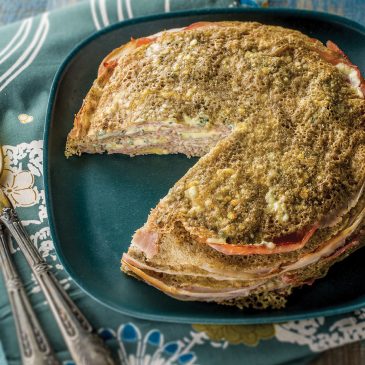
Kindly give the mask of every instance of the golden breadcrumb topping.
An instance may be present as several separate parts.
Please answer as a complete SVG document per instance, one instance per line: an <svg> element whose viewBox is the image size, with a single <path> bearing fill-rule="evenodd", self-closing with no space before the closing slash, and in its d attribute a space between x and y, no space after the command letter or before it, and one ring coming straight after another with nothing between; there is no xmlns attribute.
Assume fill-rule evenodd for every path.
<svg viewBox="0 0 365 365"><path fill-rule="evenodd" d="M212 232L211 236L229 243L255 243L265 241L291 233L307 229L325 220L329 213L339 211L354 196L358 193L365 179L365 132L362 126L363 117L351 101L342 103L348 105L348 112L341 118L340 112L335 119L307 119L304 115L294 121L274 117L272 112L266 110L266 115L259 111L249 118L226 139L218 144L211 153L202 158L175 186L157 209L162 218L166 209L171 221L171 213L178 220L193 228L205 227ZM342 93L338 90L333 90L334 96ZM336 104L332 104L330 109L336 109Z"/></svg>
<svg viewBox="0 0 365 365"><path fill-rule="evenodd" d="M96 80L75 120L75 125L69 136L66 154L81 153L83 148L93 153L113 149L113 145L106 145L106 141L116 143L127 140L121 133L134 126L144 135L143 128L147 123L158 123L176 131L178 126L199 128L201 135L214 129L221 128L221 139L227 134L226 130L232 129L249 116L257 114L264 115L268 110L287 123L287 128L291 128L291 121L299 119L312 120L320 125L322 120L331 120L347 113L342 102L343 97L355 107L359 108L363 103L356 89L346 82L341 70L323 60L319 53L327 50L321 43L310 38L297 31L250 22L221 22L207 28L200 28L172 33L165 32L151 43L143 45L121 56L115 68L108 69ZM150 145L174 152L174 146L185 137L178 132L176 138L165 138ZM194 144L198 146L203 145L203 137ZM147 134L146 146L153 137ZM211 147L217 142L218 137L211 140ZM185 153L194 155L200 153L189 153L190 145ZM205 153L208 148L203 148L200 155ZM144 146L136 145L137 150ZM133 138L124 143L133 142Z"/></svg>
<svg viewBox="0 0 365 365"><path fill-rule="evenodd" d="M336 211L359 190L364 181L365 141L365 100L345 76L346 67L336 67L322 58L321 53L327 50L321 43L293 30L247 22L233 22L173 33L165 32L153 42L139 47L121 57L113 70L107 70L94 84L79 116L79 126L70 135L71 140L85 139L97 146L100 135L111 134L132 126L142 128L157 121L171 127L171 133L181 127L199 126L204 131L225 127L234 130L233 134L219 144L192 169L172 190L166 200L167 212L174 205L174 214L188 227L206 227L216 237L230 243L267 241L282 234L307 229L321 221L330 212ZM147 137L156 148L161 147L167 154L183 134L169 141L167 128L163 136L151 137L153 130ZM143 141L130 136L133 145L142 148ZM203 137L190 145L191 149L203 142ZM164 208L161 204L161 217Z"/></svg>

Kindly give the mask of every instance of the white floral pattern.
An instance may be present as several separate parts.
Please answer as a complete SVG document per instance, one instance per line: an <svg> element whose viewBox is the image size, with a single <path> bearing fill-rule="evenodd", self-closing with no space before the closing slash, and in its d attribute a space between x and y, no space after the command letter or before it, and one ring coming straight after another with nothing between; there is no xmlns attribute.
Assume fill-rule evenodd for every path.
<svg viewBox="0 0 365 365"><path fill-rule="evenodd" d="M29 143L22 143L15 146L4 145L3 147L5 168L13 171L17 171L28 170L35 176L40 177L42 174L43 163L42 159L43 141L41 140L36 140Z"/></svg>
<svg viewBox="0 0 365 365"><path fill-rule="evenodd" d="M10 199L15 208L19 209L19 214L22 219L22 223L29 230L31 239L51 268L55 268L61 283L66 289L70 286L70 277L65 275L63 268L59 263L56 256L48 225L44 191L41 184L43 169L43 163L42 159L43 147L43 141L39 140L28 143L22 143L15 146L11 146L7 145L3 146L4 158L4 171L0 180L0 186ZM32 294L40 293L40 288L33 275L31 276L33 285L29 289ZM10 249L13 254L18 252L19 250L13 241Z"/></svg>
<svg viewBox="0 0 365 365"><path fill-rule="evenodd" d="M53 242L50 235L50 231L49 227L43 227L33 235L31 237L32 241L33 241L35 246L37 247L43 258L50 258L52 262L56 261L57 258L55 253L54 250Z"/></svg>
<svg viewBox="0 0 365 365"><path fill-rule="evenodd" d="M15 208L18 207L29 207L34 205L38 203L39 199L39 195L38 188L34 186L34 178L33 174L29 171L21 171L15 172L5 168L3 171L2 177L0 185L11 201Z"/></svg>
<svg viewBox="0 0 365 365"><path fill-rule="evenodd" d="M41 178L43 165L42 158L43 141L39 140L28 143L22 143L15 146L11 146L7 145L3 146L4 158L4 172L0 180L0 186L5 192L16 208L34 207L38 208L38 217L31 217L34 219L28 219L21 221L25 226L34 225L39 225L46 222L47 216L45 201L44 190L38 188L39 183L36 182L36 178Z"/></svg>
<svg viewBox="0 0 365 365"><path fill-rule="evenodd" d="M312 319L297 321L293 321L282 324L275 325L276 338L282 342L287 342L300 345L307 345L314 352L320 352L332 348L343 345L347 343L365 339L365 308L358 311L356 311L350 316L339 319L330 324L330 319L327 320L323 317Z"/></svg>
<svg viewBox="0 0 365 365"><path fill-rule="evenodd" d="M117 339L119 347L118 353L121 364L130 365L192 365L196 364L197 357L192 350L195 346L204 344L207 339L204 333L196 333L191 331L190 336L178 340L165 342L163 333L157 329L152 329L143 335L140 329L133 323L129 323L131 322L120 325L116 332L108 328L101 328L98 332L106 341L113 338Z"/></svg>

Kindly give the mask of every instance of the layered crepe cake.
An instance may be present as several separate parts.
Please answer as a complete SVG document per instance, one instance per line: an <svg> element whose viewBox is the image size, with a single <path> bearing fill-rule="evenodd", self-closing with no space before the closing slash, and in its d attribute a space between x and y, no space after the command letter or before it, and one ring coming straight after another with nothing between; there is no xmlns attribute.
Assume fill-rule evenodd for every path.
<svg viewBox="0 0 365 365"><path fill-rule="evenodd" d="M145 225L136 231L129 249L122 259L123 271L180 300L195 300L258 308L282 308L293 288L312 283L325 275L332 264L344 258L363 244L365 204L364 186L365 176L365 83L358 69L333 42L326 45L295 30L249 22L204 22L134 40L113 51L100 65L98 76L86 97L67 140L66 155L86 153L123 153L129 155L183 153L189 156L203 156L152 210Z"/></svg>

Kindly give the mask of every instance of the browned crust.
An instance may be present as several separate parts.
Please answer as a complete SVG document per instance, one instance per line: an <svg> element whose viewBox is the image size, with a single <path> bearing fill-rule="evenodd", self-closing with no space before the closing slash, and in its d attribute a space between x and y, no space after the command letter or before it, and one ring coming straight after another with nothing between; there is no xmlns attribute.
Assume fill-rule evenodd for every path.
<svg viewBox="0 0 365 365"><path fill-rule="evenodd" d="M216 300L219 304L224 304L237 306L241 309L245 307L252 307L258 309L271 308L276 309L285 307L286 302L286 298L291 292L293 288L300 287L304 285L312 285L314 281L323 277L327 274L328 269L334 264L344 259L352 253L364 245L364 230L360 229L347 239L347 243L342 247L336 250L336 252L322 259L317 263L301 269L279 275L278 278L288 284L280 289L263 290L262 286L252 290L249 295L244 297L238 297L227 300L220 301ZM200 300L196 298L193 299L181 294L179 289L184 289L184 284L192 284L192 279L187 275L182 275L185 280L179 281L173 280L174 276L169 274L165 275L156 275L156 273L139 269L122 259L122 265L121 269L127 274L146 282L169 295L181 300ZM253 285L242 282L242 288ZM228 280L226 286L233 285ZM278 306L278 297L280 304Z"/></svg>
<svg viewBox="0 0 365 365"><path fill-rule="evenodd" d="M131 39L131 41L111 51L101 62L98 69L97 79L94 81L92 86L87 94L79 111L76 115L74 121L74 125L67 138L65 153L66 157L76 154L78 155L82 153L77 147L78 141L86 137L90 126L88 122L89 117L95 110L98 106L98 102L101 94L104 87L112 76L120 58L125 57L133 52L137 47L136 42L138 40ZM236 22L220 22L209 25L215 27L232 26L238 23Z"/></svg>
<svg viewBox="0 0 365 365"><path fill-rule="evenodd" d="M87 117L94 112L98 105L98 101L99 99L98 95L101 91L112 75L114 71L114 67L107 67L99 77L94 81L92 86L85 98L81 107L79 111L75 116L73 129L69 133L68 139L72 140L75 139L79 139L87 135L89 125L87 121Z"/></svg>
<svg viewBox="0 0 365 365"><path fill-rule="evenodd" d="M130 42L112 51L104 58L99 67L98 76L85 98L79 112L75 116L73 128L69 134L66 145L66 156L69 156L73 154L80 154L81 151L78 150L78 142L83 139L88 139L87 136L90 126L90 118L99 106L99 101L105 86L112 76L119 61L124 59L133 53L137 49L136 40L131 40ZM204 26L204 28L219 27L241 27L247 24L258 27L263 25L256 23L226 22L218 22L216 23L210 23ZM307 39L308 43L315 44L316 47L325 48L319 41L311 42L308 38L303 35L303 40ZM284 52L284 49L278 49L273 52ZM277 27L275 28L283 30L281 29L283 28ZM142 45L140 48L147 47ZM288 32L293 32L292 30L288 30ZM195 28L189 30L194 31Z"/></svg>
<svg viewBox="0 0 365 365"><path fill-rule="evenodd" d="M67 139L65 156L82 153L79 144L80 141L98 143L95 139L89 139L87 135L90 127L90 121L96 110L100 109L99 102L105 86L111 78L119 62L129 57L140 48L146 48L147 45L137 46L138 40L131 40L130 42L112 51L104 58L99 67L98 76L84 100L82 107L75 117L74 126ZM203 24L202 29L207 29L206 32L209 32L209 28L214 27L230 27L233 29L247 29L248 34L252 29L261 29L258 36L264 39L266 36L275 31L287 34L290 38L293 34L293 47L289 44L273 48L272 55L280 56L289 50L289 48L298 46L304 46L308 49L316 51L321 55L326 55L330 58L341 54L332 49L328 49L317 40L312 39L295 31L289 29L287 30L280 27L265 26L258 23L223 22ZM112 131L115 125L121 127L124 122L120 121L116 123L107 126ZM196 28L186 28L192 32L196 32ZM160 35L157 38L159 39L165 35ZM140 57L139 53L136 58Z"/></svg>

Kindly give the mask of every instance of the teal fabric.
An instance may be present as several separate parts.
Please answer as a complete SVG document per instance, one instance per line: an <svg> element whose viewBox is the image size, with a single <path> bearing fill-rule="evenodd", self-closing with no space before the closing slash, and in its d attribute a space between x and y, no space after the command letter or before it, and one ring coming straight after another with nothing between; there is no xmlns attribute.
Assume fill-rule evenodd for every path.
<svg viewBox="0 0 365 365"><path fill-rule="evenodd" d="M238 326L214 326L190 324L177 324L153 322L132 318L113 311L96 302L80 290L67 275L57 260L49 230L45 207L42 173L42 137L47 101L52 80L61 62L76 44L95 31L120 20L155 13L193 8L238 6L239 2L228 0L199 0L195 1L173 0L169 1L163 0L148 1L138 0L90 0L0 28L0 113L1 128L0 139L5 155L5 172L0 182L15 206L34 243L51 267L62 284L93 325L113 349L121 364L136 364L136 358L140 359L140 363L154 365L171 364L232 365L248 364L258 365L304 364L324 350L365 338L365 309L347 315L298 321L281 324ZM47 305L22 256L14 244L12 248L13 256L34 308L50 339L57 356L66 364L73 364ZM14 324L3 281L0 279L0 364L20 364L20 359ZM242 6L256 6L260 2L241 1Z"/></svg>

